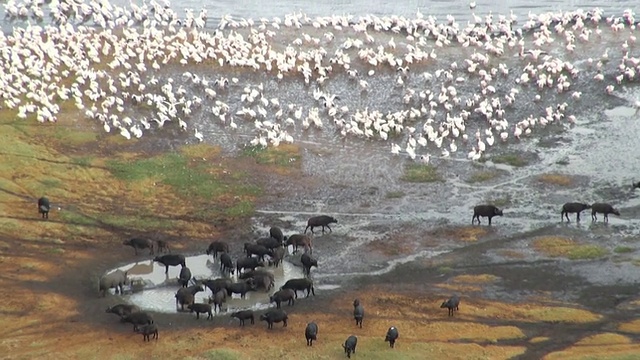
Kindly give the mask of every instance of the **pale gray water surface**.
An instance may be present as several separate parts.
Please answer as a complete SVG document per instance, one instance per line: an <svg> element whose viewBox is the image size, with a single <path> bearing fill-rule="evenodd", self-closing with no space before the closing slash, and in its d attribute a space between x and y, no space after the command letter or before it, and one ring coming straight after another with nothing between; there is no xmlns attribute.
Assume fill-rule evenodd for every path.
<svg viewBox="0 0 640 360"><path fill-rule="evenodd" d="M177 312L175 295L180 286L177 281L180 271L180 267L170 267L167 275L163 265L148 260L122 266L117 268L128 272L129 277L132 281L132 285L123 298L144 309L161 312L173 313ZM251 308L258 309L269 307L269 296L279 289L287 280L304 277L301 268L292 264L285 260L280 268L269 267L267 271L271 272L274 276L275 281L274 290L267 292L261 290L248 292L243 300L237 293L227 300L223 307L222 315L227 315L234 311ZM224 277L219 270L219 262L208 255L186 256L187 267L191 270L193 278L197 280L220 278ZM205 291L197 293L195 297L197 303L207 303L212 294L210 290L205 287ZM234 282L240 282L236 275L229 277Z"/></svg>

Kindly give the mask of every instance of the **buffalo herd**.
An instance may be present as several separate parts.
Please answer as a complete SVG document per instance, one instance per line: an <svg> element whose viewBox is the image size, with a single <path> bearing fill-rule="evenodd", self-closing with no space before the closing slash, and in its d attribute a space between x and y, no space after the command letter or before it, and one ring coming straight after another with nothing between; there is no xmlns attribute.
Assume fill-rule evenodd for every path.
<svg viewBox="0 0 640 360"><path fill-rule="evenodd" d="M298 292L306 292L306 297L315 293L313 281L310 276L312 267L318 267L318 262L313 256L313 242L311 237L305 234L310 230L315 235L314 229L320 227L323 235L326 229L332 233L331 225L339 222L334 217L322 215L309 218L304 233L285 236L280 228L274 226L270 228L268 237L258 239L255 243L244 243L243 248L244 256L235 260L235 267L230 252L230 245L223 241L213 241L204 252L219 261L221 273L226 277L217 279L197 280L192 277L184 255L171 253L168 242L160 240L154 241L142 238L133 238L123 241L123 245L132 247L137 256L140 250L148 250L150 255L155 253L154 261L165 267L165 275L171 266L181 266L178 281L181 287L175 295L176 306L185 307L199 319L200 314L206 314L208 319L212 319L215 312L222 311L222 305L233 294L238 294L243 298L248 292L260 290L270 291L274 285L273 273L262 269L266 266L279 267L285 255L286 247L292 246L294 255L302 247L304 251L300 259L305 277L289 280L269 297L270 303L275 303L275 308L271 308L259 316L259 320L267 322L267 329L272 329L274 323L282 323L286 329L288 322L288 313L280 307L284 303L292 307L298 297ZM158 337L158 327L151 315L134 305L124 304L117 304L106 309L106 313L112 313L118 315L121 321L131 323L135 332L143 334L143 341L149 341L152 334L156 341ZM620 212L609 203L596 203L590 204L575 202L568 202L561 207L561 221L570 221L569 214L576 213L576 221L580 221L580 212L591 208L592 221L597 221L597 214L603 214L604 223L608 222L608 215L612 214L620 216ZM123 286L130 284L127 272L117 270L101 277L99 281L99 293L104 297L109 289L115 288L115 294L123 294ZM480 217L488 217L488 225L492 225L492 217L503 216L503 210L491 204L478 205L473 208L472 225L476 222L480 223ZM253 326L256 316L253 310L246 309L231 313L229 317L238 319L240 326L245 326L247 319ZM319 325L313 321L308 323L305 329L305 339L309 347L317 340ZM348 357L356 353L358 336L350 335L341 346ZM365 311L359 299L353 301L355 325L362 328ZM447 308L449 317L459 308L460 299L456 294L441 304L440 308ZM38 211L44 219L48 219L50 204L48 197L41 197L38 201ZM398 328L391 326L386 333L385 340L393 349L399 336ZM206 289L211 290L211 295L205 303L195 303L195 294ZM240 281L233 282L229 276L235 273ZM191 281L194 285L188 286Z"/></svg>

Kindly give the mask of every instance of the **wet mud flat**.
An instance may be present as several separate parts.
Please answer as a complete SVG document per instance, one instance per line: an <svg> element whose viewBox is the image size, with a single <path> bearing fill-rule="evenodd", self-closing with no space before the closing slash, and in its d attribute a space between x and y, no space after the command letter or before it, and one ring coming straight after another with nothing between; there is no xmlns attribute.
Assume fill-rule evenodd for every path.
<svg viewBox="0 0 640 360"><path fill-rule="evenodd" d="M553 319L522 325L528 338L542 337L554 339L543 344L528 346L530 350L522 358L537 358L568 347L579 339L595 333L614 332L638 340L637 333L619 329L622 322L629 320L629 310L637 309L640 292L637 286L637 275L640 269L640 238L638 234L639 196L630 186L633 163L621 163L616 174L580 170L585 149L595 142L579 127L574 131L550 133L536 141L546 152L535 150L534 145L518 144L502 151L511 155L514 150L535 155L523 166L512 166L488 161L482 164L451 161L438 162L438 171L445 175L445 181L425 184L414 184L398 181L405 165L401 161L383 166L387 176L362 175L370 167L362 165L354 176L337 174L316 163L335 162L340 167L357 166L345 157L324 156L319 161L317 149L302 149L304 164L301 177L269 177L267 181L275 191L267 194L254 219L254 229L261 229L270 224L281 226L286 233L301 232L308 217L320 214L334 215L340 222L332 225L333 232L314 235L314 253L320 264L314 275L314 281L341 285L330 296L340 297L342 293L373 287L415 298L427 294L442 300L455 293L465 301L493 301L518 306L531 303L551 307L560 304L598 314L598 321L576 324ZM583 211L580 223L572 215L569 223L560 221L560 206L569 201L610 202L620 209L621 216L610 215L608 224L604 224L601 213L593 223L590 210ZM483 202L497 203L505 209L505 216L493 218L493 226L470 224L472 206ZM499 174L485 181L471 182L467 180L475 171L494 171ZM598 158L589 153L596 169L599 163L612 161L608 154ZM489 322L500 322L499 316Z"/></svg>

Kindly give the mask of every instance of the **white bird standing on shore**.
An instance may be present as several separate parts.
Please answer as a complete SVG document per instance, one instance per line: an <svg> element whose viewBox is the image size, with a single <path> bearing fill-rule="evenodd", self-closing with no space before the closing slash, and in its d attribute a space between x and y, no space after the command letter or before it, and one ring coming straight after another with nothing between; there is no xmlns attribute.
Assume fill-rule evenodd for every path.
<svg viewBox="0 0 640 360"><path fill-rule="evenodd" d="M401 149L402 148L398 145L394 143L392 143L391 146L391 153L395 155L398 155Z"/></svg>
<svg viewBox="0 0 640 360"><path fill-rule="evenodd" d="M198 129L194 129L196 139L197 138L201 143L203 140L203 135Z"/></svg>

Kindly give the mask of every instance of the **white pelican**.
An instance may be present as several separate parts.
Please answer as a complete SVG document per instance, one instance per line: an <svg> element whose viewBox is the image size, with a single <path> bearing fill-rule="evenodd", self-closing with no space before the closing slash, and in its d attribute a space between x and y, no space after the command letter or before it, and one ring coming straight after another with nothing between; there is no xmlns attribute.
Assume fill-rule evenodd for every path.
<svg viewBox="0 0 640 360"><path fill-rule="evenodd" d="M203 140L203 135L202 133L197 130L199 129L194 129L196 139L197 138L201 143L204 139Z"/></svg>

